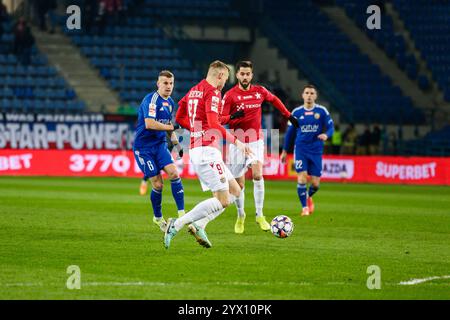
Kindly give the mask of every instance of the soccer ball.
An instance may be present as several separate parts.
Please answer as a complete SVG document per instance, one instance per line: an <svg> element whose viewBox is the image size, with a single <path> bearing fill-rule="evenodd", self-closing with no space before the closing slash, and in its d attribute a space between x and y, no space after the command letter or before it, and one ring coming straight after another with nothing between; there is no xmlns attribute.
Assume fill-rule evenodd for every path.
<svg viewBox="0 0 450 320"><path fill-rule="evenodd" d="M291 235L294 229L294 225L292 221L288 216L282 215L277 215L271 222L271 232L277 237L281 238L285 238Z"/></svg>

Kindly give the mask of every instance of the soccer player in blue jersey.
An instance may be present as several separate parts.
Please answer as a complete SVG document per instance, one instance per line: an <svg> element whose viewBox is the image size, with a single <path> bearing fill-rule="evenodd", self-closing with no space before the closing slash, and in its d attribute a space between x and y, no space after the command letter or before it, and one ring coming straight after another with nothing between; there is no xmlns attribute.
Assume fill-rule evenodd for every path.
<svg viewBox="0 0 450 320"><path fill-rule="evenodd" d="M314 210L314 204L311 197L318 191L319 187L322 170L322 158L324 142L331 137L334 131L334 126L333 121L328 111L325 107L315 103L318 94L316 88L312 85L306 85L303 90L302 96L304 104L294 109L292 115L298 119L299 127L297 128L289 124L284 143L281 160L284 163L286 159L287 152L290 148L295 137L294 157L298 183L297 191L302 207L302 216L309 216ZM311 175L311 184L307 192L307 175Z"/></svg>
<svg viewBox="0 0 450 320"><path fill-rule="evenodd" d="M144 97L139 108L135 139L133 149L134 154L138 165L145 177L149 177L152 187L150 198L153 209L153 221L164 232L166 224L162 212L162 200L163 180L160 173L162 170L166 172L171 182L171 186L172 194L177 206L179 216L184 215L184 192L182 183L167 144L166 137L168 131L170 134L172 143L178 143L172 122L172 112L175 106L174 102L170 96L173 90L174 84L174 76L170 71L164 70L159 73L157 84L158 89Z"/></svg>

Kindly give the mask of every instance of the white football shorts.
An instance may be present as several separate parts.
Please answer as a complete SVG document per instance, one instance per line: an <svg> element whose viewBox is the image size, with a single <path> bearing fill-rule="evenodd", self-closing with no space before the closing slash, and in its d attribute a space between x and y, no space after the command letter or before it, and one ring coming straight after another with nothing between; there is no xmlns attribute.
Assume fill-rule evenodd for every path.
<svg viewBox="0 0 450 320"><path fill-rule="evenodd" d="M250 157L246 157L234 144L230 144L229 151L227 159L227 164L231 172L235 178L241 177L245 174L248 169L254 162L259 161L264 164L264 140L257 140L246 144L251 150L254 154Z"/></svg>
<svg viewBox="0 0 450 320"><path fill-rule="evenodd" d="M221 152L215 147L203 146L190 149L189 153L191 162L195 172L201 183L203 191L211 190L212 192L229 190L229 180L234 179L234 178L230 171L223 161Z"/></svg>

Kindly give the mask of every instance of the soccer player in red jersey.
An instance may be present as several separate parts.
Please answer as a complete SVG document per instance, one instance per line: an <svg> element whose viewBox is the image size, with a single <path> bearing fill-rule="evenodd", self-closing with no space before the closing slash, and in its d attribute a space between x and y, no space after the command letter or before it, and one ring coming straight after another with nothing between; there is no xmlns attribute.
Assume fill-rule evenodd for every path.
<svg viewBox="0 0 450 320"><path fill-rule="evenodd" d="M231 134L220 124L219 113L221 106L221 92L229 76L229 67L224 63L218 60L211 63L206 78L196 85L180 100L176 118L177 123L182 127L190 130L191 137L189 155L195 171L202 185L204 191L209 190L213 191L213 197L199 203L190 211L178 219L169 219L164 238L164 247L169 248L172 239L184 225L189 224L189 231L201 245L207 248L212 247L203 226L208 222L219 216L241 191L239 185L223 161L221 152L218 148L218 143L223 137L228 142L233 144L238 150L247 156L252 156L251 150ZM197 221L201 221L201 225L197 225Z"/></svg>
<svg viewBox="0 0 450 320"><path fill-rule="evenodd" d="M230 145L229 153L227 161L230 170L240 186L241 192L235 201L238 213L235 229L235 233L243 233L245 220L244 201L245 173L251 166L254 189L254 197L256 212L256 221L262 230L267 231L271 228L263 214L264 195L265 191L263 175L264 151L263 133L261 129L261 116L262 118L261 104L265 101L269 102L282 113L284 117L288 118L293 125L298 127L298 121L285 106L280 99L266 89L265 87L251 83L253 76L253 67L251 61L239 61L236 66L236 76L239 83L232 88L224 95L221 122L225 124L227 123L234 134L240 138L243 134L245 143L250 149L255 156L244 158L234 145Z"/></svg>

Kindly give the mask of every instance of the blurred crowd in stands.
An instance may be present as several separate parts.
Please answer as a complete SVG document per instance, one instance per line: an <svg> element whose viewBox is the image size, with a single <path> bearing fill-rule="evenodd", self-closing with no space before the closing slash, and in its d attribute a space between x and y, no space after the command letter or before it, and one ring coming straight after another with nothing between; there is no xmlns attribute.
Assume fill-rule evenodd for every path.
<svg viewBox="0 0 450 320"><path fill-rule="evenodd" d="M17 56L18 61L25 65L29 65L31 61L32 48L35 42L29 25L24 17L20 17L14 24L13 29L13 42L11 48L13 53ZM3 34L8 32L4 28L4 23L10 23L11 19L8 14L6 6L0 1L0 38L2 38Z"/></svg>
<svg viewBox="0 0 450 320"><path fill-rule="evenodd" d="M69 1L58 1L62 4L61 8L64 8L63 14L65 14L65 8L66 8L71 5L76 5L80 7L82 14L81 16L83 28L89 33L96 32L94 33L103 34L106 26L111 22L115 25L119 24L123 24L126 18L126 14L131 4L133 4L143 0L73 0ZM58 24L58 13L57 15L58 3L56 0L29 0L28 2L31 7L31 14L42 31L47 31L51 33L55 33L55 28Z"/></svg>
<svg viewBox="0 0 450 320"><path fill-rule="evenodd" d="M0 1L0 39L3 34L4 30L3 29L3 22L6 22L7 20L7 9L5 5Z"/></svg>
<svg viewBox="0 0 450 320"><path fill-rule="evenodd" d="M18 61L19 61L24 65L29 65L31 62L32 48L35 42L33 35L32 35L30 27L24 17L20 17L16 23L14 27L14 44L13 49L14 53L17 57Z"/></svg>

